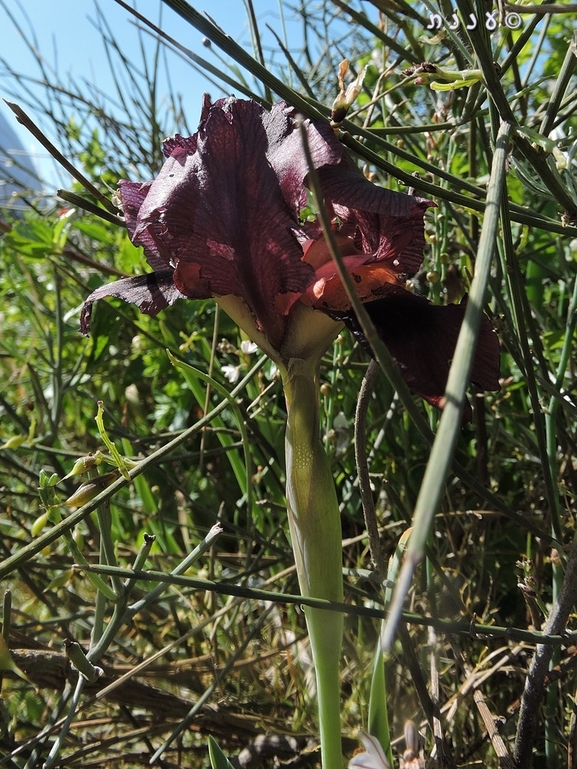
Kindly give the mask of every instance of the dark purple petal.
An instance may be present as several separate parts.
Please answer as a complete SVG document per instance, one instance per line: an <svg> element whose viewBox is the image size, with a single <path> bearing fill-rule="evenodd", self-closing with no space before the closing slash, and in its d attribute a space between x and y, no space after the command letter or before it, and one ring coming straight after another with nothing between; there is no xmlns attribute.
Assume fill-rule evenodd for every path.
<svg viewBox="0 0 577 769"><path fill-rule="evenodd" d="M120 180L119 186L122 202L122 206L127 227L130 238L133 240L138 223L138 215L144 201L153 182L137 183L131 182L124 180ZM155 270L165 270L169 265L166 259L159 255L157 246L153 238L144 233L139 239L138 245L142 245L149 265Z"/></svg>
<svg viewBox="0 0 577 769"><path fill-rule="evenodd" d="M418 271L422 263L425 244L423 210L418 210L406 217L398 217L381 214L366 213L362 211L341 211L340 206L335 206L335 212L341 216L345 227L353 227L354 238L358 248L365 253L371 253L374 261L383 261L398 274L412 275Z"/></svg>
<svg viewBox="0 0 577 769"><path fill-rule="evenodd" d="M340 232L354 238L358 250L369 255L371 259L389 262L391 269L400 274L413 274L417 272L422 262L425 243L423 217L427 208L435 205L432 201L382 188L368 181L350 160L345 156L339 165L326 165L317 170L326 202L330 202L334 212L342 222Z"/></svg>
<svg viewBox="0 0 577 769"><path fill-rule="evenodd" d="M269 142L277 149L287 130L286 117L279 108L275 113L279 121L277 134L271 128L271 116L254 102L226 99L209 108L197 136L195 152L190 153L190 142L176 136L171 143L171 154L142 202L134 235L134 242L147 246L152 239L159 257L169 260L175 269L174 280L179 290L191 298L232 294L243 297L273 345L280 344L284 330L284 321L273 300L279 294L305 291L314 276L314 270L302 260L302 250L293 232L298 225L298 219L285 200L277 174L268 160Z"/></svg>
<svg viewBox="0 0 577 769"><path fill-rule="evenodd" d="M359 250L372 255L374 259L390 262L391 268L400 273L413 274L417 272L422 262L425 243L424 234L424 214L427 208L435 205L432 201L392 191L369 182L349 161L344 161L342 167L325 167L318 171L326 200L331 201L334 212L342 221L341 232L353 236Z"/></svg>
<svg viewBox="0 0 577 769"><path fill-rule="evenodd" d="M459 305L435 306L426 299L395 286L388 286L386 297L365 305L377 331L396 360L405 380L411 389L433 404L439 406L445 391L450 366L466 307L466 300ZM470 381L483 389L499 390L499 342L488 318L483 315ZM344 321L359 341L372 356L372 351L360 328L356 317L351 310L347 313L328 313L336 319ZM471 409L467 403L464 414L464 421L470 421Z"/></svg>
<svg viewBox="0 0 577 769"><path fill-rule="evenodd" d="M270 113L264 113L263 120L269 143L267 157L277 176L284 197L292 211L298 216L299 212L307 203L305 180L310 170L303 149L302 137L294 122L296 111L284 103L275 104ZM346 156L343 147L328 124L322 123L315 123L305 119L304 124L313 167L319 169L328 166L339 166Z"/></svg>
<svg viewBox="0 0 577 769"><path fill-rule="evenodd" d="M141 183L124 180L120 180L119 185L122 201L122 206L127 227L129 234L132 240L137 226L138 215L141 207L148 194L152 181Z"/></svg>
<svg viewBox="0 0 577 769"><path fill-rule="evenodd" d="M123 279L100 287L90 294L83 306L81 314L81 330L83 334L89 334L91 312L93 303L105 297L115 297L136 305L140 311L154 317L159 312L175 302L178 298L185 298L174 285L172 269L135 277Z"/></svg>
<svg viewBox="0 0 577 769"><path fill-rule="evenodd" d="M436 206L432 201L383 188L369 181L350 160L345 159L340 166L328 165L318 170L319 179L326 198L348 208L375 214L382 214L392 217L408 217L418 213L422 216L427 207Z"/></svg>
<svg viewBox="0 0 577 769"><path fill-rule="evenodd" d="M165 158L167 158L171 156L175 150L180 151L184 149L187 154L193 154L197 148L197 133L190 137L184 137L177 133L175 136L165 139L162 147Z"/></svg>

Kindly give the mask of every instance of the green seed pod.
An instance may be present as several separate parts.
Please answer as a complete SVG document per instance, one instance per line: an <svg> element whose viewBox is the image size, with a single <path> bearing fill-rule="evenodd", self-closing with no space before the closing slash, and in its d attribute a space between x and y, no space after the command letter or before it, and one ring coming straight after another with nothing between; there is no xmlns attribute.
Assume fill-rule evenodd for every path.
<svg viewBox="0 0 577 769"><path fill-rule="evenodd" d="M110 472L90 480L80 486L63 504L68 507L80 507L90 501L120 477L120 471L114 470Z"/></svg>
<svg viewBox="0 0 577 769"><path fill-rule="evenodd" d="M89 454L76 460L72 469L63 479L64 480L74 476L83 474L93 469L101 464L103 460L102 452L98 451L94 454Z"/></svg>
<svg viewBox="0 0 577 769"><path fill-rule="evenodd" d="M49 518L49 513L46 511L37 518L34 522L31 528L31 533L33 537L37 537L43 530Z"/></svg>

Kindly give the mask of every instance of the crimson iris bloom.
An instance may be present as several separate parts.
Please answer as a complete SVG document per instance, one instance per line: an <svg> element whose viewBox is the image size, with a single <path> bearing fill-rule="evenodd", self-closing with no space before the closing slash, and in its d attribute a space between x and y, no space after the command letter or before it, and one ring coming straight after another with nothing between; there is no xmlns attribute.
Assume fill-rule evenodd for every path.
<svg viewBox="0 0 577 769"><path fill-rule="evenodd" d="M88 333L92 303L106 296L122 298L152 316L181 298L199 299L214 297L272 358L281 361L324 351L346 322L358 337L361 333L318 224L298 218L307 204L307 167L293 108L279 102L268 112L255 102L228 98L211 104L205 96L199 130L191 137L176 136L164 142L165 163L156 180L144 183L120 181L120 194L129 234L134 244L142 246L153 273L117 281L94 291L84 305L81 320L82 332ZM437 405L444 392L449 365L464 312L464 305L438 307L404 289L406 278L421 267L424 245L424 212L433 202L384 189L369 182L351 161L330 127L322 122L305 121L308 140L326 204L335 222L335 237L358 292L412 389ZM472 379L484 389L498 389L498 342L487 318L482 325Z"/></svg>

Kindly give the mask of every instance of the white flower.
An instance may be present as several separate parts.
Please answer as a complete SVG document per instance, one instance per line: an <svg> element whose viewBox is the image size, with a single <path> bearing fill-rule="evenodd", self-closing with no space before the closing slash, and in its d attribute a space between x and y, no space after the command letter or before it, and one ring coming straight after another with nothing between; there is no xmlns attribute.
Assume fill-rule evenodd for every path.
<svg viewBox="0 0 577 769"><path fill-rule="evenodd" d="M333 427L337 437L336 450L339 455L345 451L350 446L350 433L349 424L344 412L340 411L335 417L333 421Z"/></svg>
<svg viewBox="0 0 577 769"><path fill-rule="evenodd" d="M234 385L238 380L240 375L240 366L224 365L221 370L226 379Z"/></svg>
<svg viewBox="0 0 577 769"><path fill-rule="evenodd" d="M367 71L367 66L363 67L354 80L346 88L344 80L349 70L349 61L346 59L340 63L339 67L338 80L340 91L332 106L332 115L334 120L338 123L342 122L346 114L358 96L362 89L363 82Z"/></svg>
<svg viewBox="0 0 577 769"><path fill-rule="evenodd" d="M241 343L241 351L245 354L251 354L255 353L258 349L258 345L250 340L243 340Z"/></svg>
<svg viewBox="0 0 577 769"><path fill-rule="evenodd" d="M377 738L360 731L359 736L365 748L365 752L355 755L348 764L348 769L391 769L390 765L386 757L383 749Z"/></svg>

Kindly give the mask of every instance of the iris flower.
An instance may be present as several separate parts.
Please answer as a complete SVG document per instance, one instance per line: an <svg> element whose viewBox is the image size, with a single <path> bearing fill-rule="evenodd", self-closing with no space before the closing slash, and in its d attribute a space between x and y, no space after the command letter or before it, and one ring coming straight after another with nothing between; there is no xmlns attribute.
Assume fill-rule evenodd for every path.
<svg viewBox="0 0 577 769"><path fill-rule="evenodd" d="M340 602L343 596L340 518L331 468L319 438L318 376L319 360L346 323L357 336L362 336L318 223L300 218L307 205L307 178L310 172L293 108L282 102L267 111L255 102L230 98L211 103L205 97L199 130L191 137L176 136L164 142L165 163L156 179L145 183L121 181L120 196L131 242L143 247L152 272L101 287L89 296L82 311L81 328L88 333L92 303L106 296L122 298L152 316L181 298L198 299L213 297L280 368L287 406L286 463L288 520L302 595ZM323 122L305 121L304 125L312 159L333 224L336 242L358 291L411 388L439 406L465 306L436 307L405 289L406 277L419 271L424 254L424 214L432 201L386 190L369 182L349 158L331 128ZM318 609L305 610L316 673L323 769L341 767L339 681L342 614ZM483 324L472 379L482 387L498 388L498 343L487 319Z"/></svg>
<svg viewBox="0 0 577 769"><path fill-rule="evenodd" d="M256 343L276 362L305 357L327 348L345 321L364 342L318 224L298 218L307 204L307 168L293 109L281 102L268 112L255 102L229 98L211 104L205 96L199 131L191 137L176 136L164 142L165 163L156 180L144 183L120 181L120 196L131 241L142 246L153 272L98 288L87 300L81 317L82 331L88 331L92 303L109 295L137 304L140 310L153 316L180 298L216 298ZM360 296L397 361L411 389L438 406L444 392L448 370L464 312L464 304L438 307L404 289L407 275L415 274L421 266L424 244L423 214L432 201L386 190L371 183L356 169L328 124L307 121L306 129L313 162L334 222L336 239ZM498 342L486 318L481 331L472 380L483 389L498 389Z"/></svg>

